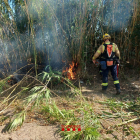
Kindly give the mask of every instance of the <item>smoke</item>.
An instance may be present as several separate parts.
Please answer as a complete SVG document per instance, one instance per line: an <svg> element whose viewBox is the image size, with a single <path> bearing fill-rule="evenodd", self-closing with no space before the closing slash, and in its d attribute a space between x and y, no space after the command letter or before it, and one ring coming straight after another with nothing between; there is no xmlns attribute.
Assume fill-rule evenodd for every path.
<svg viewBox="0 0 140 140"><path fill-rule="evenodd" d="M67 50L66 48L64 53L63 51L63 47L65 44L65 43L62 39L59 45L58 41L57 43L57 39L58 37L52 32L54 31L50 31L46 29L42 30L41 27L36 33L36 35L34 39L35 41L35 45L37 53L38 56L40 56L36 59L38 59L38 63L41 64L45 65L45 66L49 65L53 68L51 69L58 69L56 70L62 69L62 61L63 55L64 57L66 52L67 54ZM43 37L42 35L43 33Z"/></svg>
<svg viewBox="0 0 140 140"><path fill-rule="evenodd" d="M128 26L131 19L132 11L132 4L131 2L127 0L122 0L124 1L117 1L116 0L115 5L113 1L110 1L104 9L104 20L105 18L104 24L105 26L109 26L113 27L112 32L117 31L121 31L123 27L124 28L128 28L126 27Z"/></svg>
<svg viewBox="0 0 140 140"><path fill-rule="evenodd" d="M86 6L83 0L81 3L79 0L64 0L66 1L58 0L31 0L26 2L27 6L23 3L21 7L14 12L16 12L19 10L19 12L16 18L17 23L17 28L13 24L14 32L3 39L4 44L6 53L2 53L4 48L1 48L2 59L5 61L10 60L11 71L14 72L18 68L28 64L30 59L30 63L35 63L35 59L37 59L37 64L44 65L44 69L49 63L53 69L61 69L66 64L61 61L65 61L69 59L68 57L75 57L77 52L79 51L79 46L81 34L83 34L84 30L82 30L84 21L86 18L87 14L92 14L93 12L91 9L92 6L87 4L87 7L83 7ZM127 0L122 0L124 1L118 0L119 1L111 0L103 0L109 2L108 4L104 3L104 26L114 27L109 30L113 32L121 30L128 25L131 18L131 11L132 7L131 3ZM98 20L93 27L98 28L101 18L96 18ZM95 19L95 17L90 16L90 20ZM85 8L89 12L85 13ZM19 9L24 8L21 11L21 13ZM96 9L96 5L93 9L94 10ZM8 29L11 29L10 24ZM72 48L73 47L72 51L68 48ZM115 6L113 5L115 1ZM99 7L101 6L99 2ZM72 54L73 56L68 55ZM94 3L93 1L90 3Z"/></svg>
<svg viewBox="0 0 140 140"><path fill-rule="evenodd" d="M34 37L37 53L41 53L43 57L43 62L47 64L45 65L49 65L50 64L52 68L56 69L62 69L63 65L65 65L62 61L66 60L66 56L68 53L68 47L66 39L65 37L67 36L68 39L70 35L67 31L67 33L65 27L68 26L70 27L70 25L74 17L74 14L71 15L73 16L70 16L70 9L73 13L75 11L73 10L72 10L68 7L70 1L62 1L60 0L59 2L55 0L51 1L53 0L46 1L46 0L39 1L35 0L30 2L28 6L29 8L29 14L33 16L35 18L33 19L37 18L39 20L35 20L35 24L34 23L35 29L35 39ZM65 12L62 13L62 9L63 4L65 5L64 8ZM66 34L64 38L64 32L65 32ZM76 8L75 5L74 8Z"/></svg>
<svg viewBox="0 0 140 140"><path fill-rule="evenodd" d="M37 58L37 63L40 65L44 65L44 68L45 67L50 64L53 69L61 69L64 64L62 63L62 59L65 59L65 54L67 54L67 50L65 38L64 38L59 24L56 23L55 15L53 15L53 12L55 13L56 8L55 10L56 5L55 0L53 1L47 1L47 2L43 0L40 1L36 0L32 0L27 2L27 6L28 8L26 10L26 6L22 5L21 10L22 8L22 13L18 13L16 14L17 16L15 22L16 20L16 25L17 26L9 24L11 25L6 24L2 25L3 27L3 35L4 37L0 39L0 57L1 55L0 62L4 65L0 66L3 68L6 67L6 69L0 71L5 71L5 73L10 74L14 72L18 69L28 64L28 60L30 60L30 63L34 63L36 58L35 59L35 54L34 49L35 47ZM23 70L25 74L26 69L22 69L21 72L22 74ZM50 6L49 5L53 6L53 11L52 10ZM32 27L33 34L31 31L31 25ZM30 17L30 21L28 20L28 16ZM29 22L31 24L28 26ZM19 10L15 11L16 12Z"/></svg>

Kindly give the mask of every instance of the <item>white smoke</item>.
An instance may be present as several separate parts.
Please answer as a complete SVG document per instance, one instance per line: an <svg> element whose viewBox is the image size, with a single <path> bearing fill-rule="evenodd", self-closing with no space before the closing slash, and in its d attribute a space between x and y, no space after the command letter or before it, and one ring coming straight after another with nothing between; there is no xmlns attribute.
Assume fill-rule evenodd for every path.
<svg viewBox="0 0 140 140"><path fill-rule="evenodd" d="M132 10L132 6L133 6L131 2L127 0L122 0L124 1L117 0L119 1L111 1L107 3L109 4L104 3L104 5L107 5L104 7L105 11L103 14L104 14L104 25L107 26L113 27L112 32L117 31L121 31L123 27L124 28L127 28L128 25L130 20L131 20Z"/></svg>

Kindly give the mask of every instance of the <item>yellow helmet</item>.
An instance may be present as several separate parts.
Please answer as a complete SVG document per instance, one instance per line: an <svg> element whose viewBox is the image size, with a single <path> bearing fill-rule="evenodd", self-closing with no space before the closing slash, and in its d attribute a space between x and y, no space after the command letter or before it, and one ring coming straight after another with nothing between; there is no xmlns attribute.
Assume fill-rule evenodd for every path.
<svg viewBox="0 0 140 140"><path fill-rule="evenodd" d="M103 35L103 40L111 39L111 36L110 35L106 33L107 34Z"/></svg>

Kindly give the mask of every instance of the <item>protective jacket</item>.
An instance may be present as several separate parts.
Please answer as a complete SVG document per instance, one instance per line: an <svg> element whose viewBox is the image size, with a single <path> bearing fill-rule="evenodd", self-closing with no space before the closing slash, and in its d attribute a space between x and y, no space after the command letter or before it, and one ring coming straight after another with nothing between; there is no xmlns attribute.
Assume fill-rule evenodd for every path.
<svg viewBox="0 0 140 140"><path fill-rule="evenodd" d="M92 59L95 60L98 56L99 58L99 55L101 60L110 59L114 59L116 55L118 57L119 57L120 60L120 53L118 48L116 44L114 43L110 43L112 42L108 41L106 42L100 46L94 55ZM109 48L113 50L107 50L107 46L111 47Z"/></svg>
<svg viewBox="0 0 140 140"><path fill-rule="evenodd" d="M102 54L101 52L100 60L103 61L109 60L113 60L114 57L115 59L115 52L111 49L113 48L113 44L111 43L109 44L103 44L104 48L104 52Z"/></svg>

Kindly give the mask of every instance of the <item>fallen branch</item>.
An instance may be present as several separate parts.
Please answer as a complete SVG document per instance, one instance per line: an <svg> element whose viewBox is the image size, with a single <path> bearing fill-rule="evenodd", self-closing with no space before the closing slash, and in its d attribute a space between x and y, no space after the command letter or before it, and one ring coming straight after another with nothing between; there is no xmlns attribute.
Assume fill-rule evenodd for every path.
<svg viewBox="0 0 140 140"><path fill-rule="evenodd" d="M128 123L136 121L140 119L140 118L137 118L127 121L121 123L116 126L119 126L124 125Z"/></svg>

